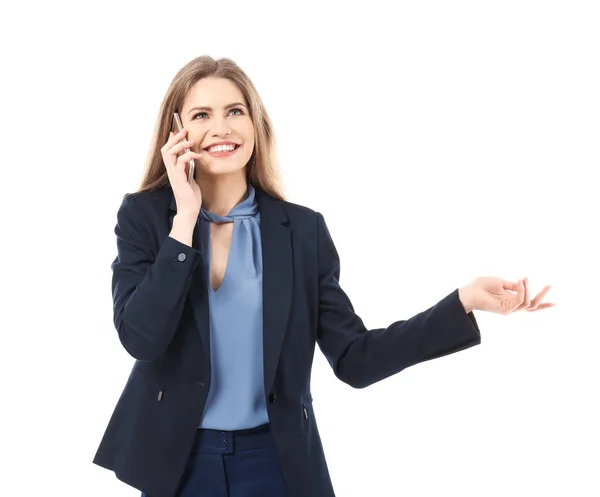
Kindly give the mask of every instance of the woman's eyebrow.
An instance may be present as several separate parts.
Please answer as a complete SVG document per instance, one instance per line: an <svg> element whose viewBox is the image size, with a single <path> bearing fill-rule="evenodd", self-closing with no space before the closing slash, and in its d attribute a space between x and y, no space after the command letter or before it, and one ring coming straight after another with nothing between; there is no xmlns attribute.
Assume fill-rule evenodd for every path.
<svg viewBox="0 0 600 497"><path fill-rule="evenodd" d="M210 111L214 110L210 107L206 106L201 106L199 107L194 107L187 113L189 114L194 111L198 110L203 111ZM224 109L228 109L232 107L239 106L247 107L242 103L240 102L234 102L225 106Z"/></svg>

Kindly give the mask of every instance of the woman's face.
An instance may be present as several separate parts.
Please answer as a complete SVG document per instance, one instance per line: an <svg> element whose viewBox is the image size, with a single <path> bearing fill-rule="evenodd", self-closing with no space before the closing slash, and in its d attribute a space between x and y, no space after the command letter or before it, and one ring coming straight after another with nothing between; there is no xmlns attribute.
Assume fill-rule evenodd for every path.
<svg viewBox="0 0 600 497"><path fill-rule="evenodd" d="M197 82L190 90L182 106L181 115L182 123L187 132L187 140L194 140L193 151L202 153L202 158L196 161L197 172L201 174L209 174L214 175L231 173L242 170L248 162L254 149L254 127L248 111L247 104L239 88L230 79L220 78L206 78ZM232 152L225 148L207 150L210 146L222 142L235 144L235 148Z"/></svg>

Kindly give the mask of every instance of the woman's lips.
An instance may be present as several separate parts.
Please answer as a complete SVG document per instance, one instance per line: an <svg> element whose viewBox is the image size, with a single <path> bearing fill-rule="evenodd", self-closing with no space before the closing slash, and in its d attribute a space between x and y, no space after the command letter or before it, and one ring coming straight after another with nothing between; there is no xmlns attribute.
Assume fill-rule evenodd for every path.
<svg viewBox="0 0 600 497"><path fill-rule="evenodd" d="M205 149L204 152L213 157L220 158L229 157L235 154L240 147L240 145L236 145L233 151L217 152L209 152L209 151Z"/></svg>

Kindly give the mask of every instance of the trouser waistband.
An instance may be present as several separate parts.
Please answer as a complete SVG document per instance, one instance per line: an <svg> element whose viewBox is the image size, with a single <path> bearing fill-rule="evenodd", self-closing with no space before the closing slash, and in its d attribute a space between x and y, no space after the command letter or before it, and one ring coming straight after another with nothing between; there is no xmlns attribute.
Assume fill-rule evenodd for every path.
<svg viewBox="0 0 600 497"><path fill-rule="evenodd" d="M193 451L197 453L231 454L237 451L241 451L255 449L274 445L273 437L271 431L269 423L250 429L230 431L199 428L196 434Z"/></svg>

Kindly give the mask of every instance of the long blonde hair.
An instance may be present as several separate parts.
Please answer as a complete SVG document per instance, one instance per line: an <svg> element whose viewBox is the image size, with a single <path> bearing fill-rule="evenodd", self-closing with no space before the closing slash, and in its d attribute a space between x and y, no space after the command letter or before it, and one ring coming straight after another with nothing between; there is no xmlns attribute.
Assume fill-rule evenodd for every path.
<svg viewBox="0 0 600 497"><path fill-rule="evenodd" d="M276 147L273 127L265 107L254 85L242 69L232 60L228 58L215 59L205 54L194 59L181 68L172 80L160 107L143 177L138 192L154 190L160 188L171 188L160 150L169 138L173 113L176 111L180 112L184 101L191 87L198 81L206 77L225 78L236 84L244 96L248 104L249 113L255 129L255 145L253 153L246 167L247 179L249 183L279 200L285 200L280 170L277 159Z"/></svg>

